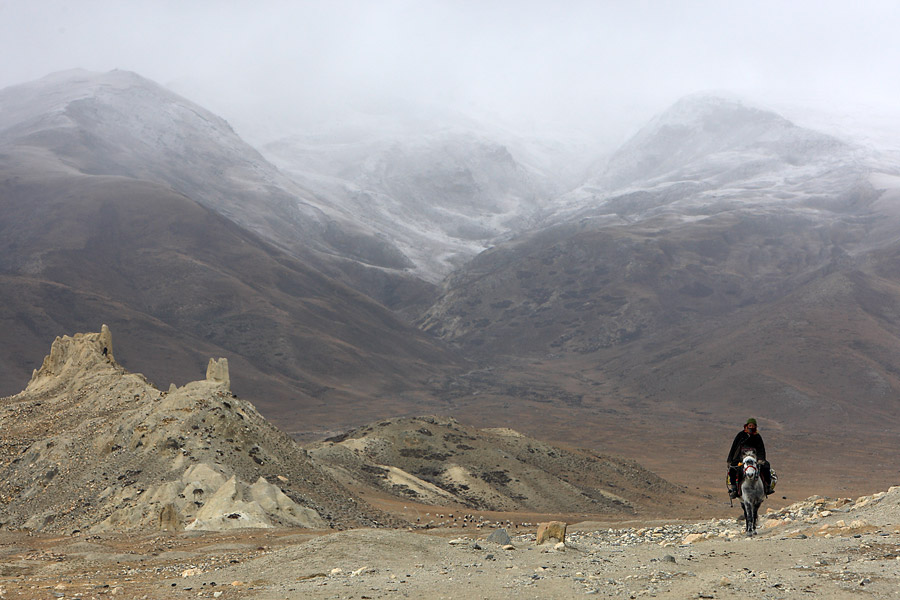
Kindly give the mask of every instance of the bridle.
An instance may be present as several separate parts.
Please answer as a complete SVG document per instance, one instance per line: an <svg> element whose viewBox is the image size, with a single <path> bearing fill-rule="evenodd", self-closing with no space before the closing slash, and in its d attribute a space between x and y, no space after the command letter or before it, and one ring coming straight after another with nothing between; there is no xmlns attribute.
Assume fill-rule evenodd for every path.
<svg viewBox="0 0 900 600"><path fill-rule="evenodd" d="M743 468L743 472L744 476L752 479L758 477L759 473L758 463L755 458L750 457L746 457L742 462Z"/></svg>

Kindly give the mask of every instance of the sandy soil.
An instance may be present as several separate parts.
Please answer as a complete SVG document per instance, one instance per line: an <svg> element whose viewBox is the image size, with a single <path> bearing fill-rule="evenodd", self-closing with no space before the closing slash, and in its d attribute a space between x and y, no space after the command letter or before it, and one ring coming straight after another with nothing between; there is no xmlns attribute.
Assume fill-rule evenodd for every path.
<svg viewBox="0 0 900 600"><path fill-rule="evenodd" d="M900 488L854 500L812 498L766 514L757 536L747 537L739 520L730 518L688 522L668 521L620 524L589 522L570 525L564 547L552 542L537 547L533 531L513 530L510 546L484 539L493 531L442 529L423 531L361 529L333 533L298 530L245 530L223 533L158 533L128 536L114 535L41 536L18 532L0 533L0 598L206 598L243 599L324 598L369 599L398 597L421 598L572 598L590 595L613 598L846 598L851 597L894 598L900 595L900 524Z"/></svg>

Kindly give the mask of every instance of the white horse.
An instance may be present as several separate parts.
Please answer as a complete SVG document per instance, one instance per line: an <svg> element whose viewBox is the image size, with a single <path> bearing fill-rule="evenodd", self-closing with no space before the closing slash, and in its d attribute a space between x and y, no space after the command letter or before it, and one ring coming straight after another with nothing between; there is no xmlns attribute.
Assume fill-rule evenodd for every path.
<svg viewBox="0 0 900 600"><path fill-rule="evenodd" d="M760 506L766 497L764 487L755 453L751 452L744 455L742 462L743 476L741 486L741 503L744 511L747 535L751 536L756 533L758 512Z"/></svg>

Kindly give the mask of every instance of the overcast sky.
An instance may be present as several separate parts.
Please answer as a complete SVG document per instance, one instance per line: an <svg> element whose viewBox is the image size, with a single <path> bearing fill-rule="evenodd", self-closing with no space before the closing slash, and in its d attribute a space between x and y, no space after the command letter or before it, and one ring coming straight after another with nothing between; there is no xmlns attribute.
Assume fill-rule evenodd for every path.
<svg viewBox="0 0 900 600"><path fill-rule="evenodd" d="M145 0L0 0L0 87L36 79L54 71L78 67L98 71L129 69L171 88L239 124L258 118L291 117L292 123L309 125L345 109L418 111L422 106L474 114L537 130L552 127L621 130L652 115L683 95L699 91L729 91L762 102L890 109L900 100L900 4L895 1L667 1L313 0L309 1Z"/></svg>

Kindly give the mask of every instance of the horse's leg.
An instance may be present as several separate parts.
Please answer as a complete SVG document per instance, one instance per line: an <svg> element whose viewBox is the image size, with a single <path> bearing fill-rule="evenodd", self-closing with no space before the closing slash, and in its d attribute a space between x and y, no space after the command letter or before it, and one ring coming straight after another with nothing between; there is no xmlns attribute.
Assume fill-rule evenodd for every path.
<svg viewBox="0 0 900 600"><path fill-rule="evenodd" d="M754 535L756 535L756 520L759 515L759 504L755 502L753 504L753 530L750 532Z"/></svg>
<svg viewBox="0 0 900 600"><path fill-rule="evenodd" d="M741 501L741 506L744 510L744 533L750 536L750 520L751 516L750 512L746 502Z"/></svg>
<svg viewBox="0 0 900 600"><path fill-rule="evenodd" d="M751 536L753 532L753 525L752 506L749 502L744 504L745 515L746 529L746 535Z"/></svg>

